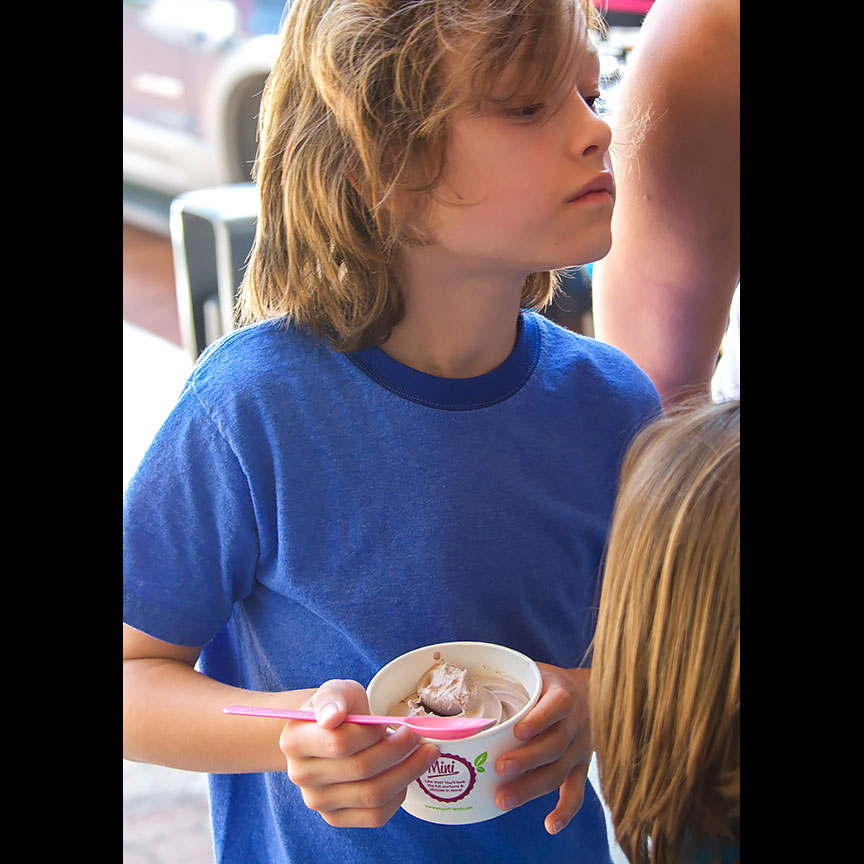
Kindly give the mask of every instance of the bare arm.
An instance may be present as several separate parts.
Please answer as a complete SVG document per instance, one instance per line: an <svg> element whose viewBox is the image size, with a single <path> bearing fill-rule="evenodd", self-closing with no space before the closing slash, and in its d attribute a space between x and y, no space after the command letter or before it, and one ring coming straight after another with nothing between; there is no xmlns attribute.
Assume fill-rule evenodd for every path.
<svg viewBox="0 0 864 864"><path fill-rule="evenodd" d="M183 647L160 641L124 624L124 758L182 769L212 773L238 773L285 770L286 762L278 743L285 721L224 715L221 709L228 704L246 704L288 708L298 708L316 691L310 690L269 693L245 690L220 683L196 671L194 667L200 652L200 647Z"/></svg>
<svg viewBox="0 0 864 864"><path fill-rule="evenodd" d="M672 402L677 389L697 385L707 394L740 268L739 0L708 2L704 0L657 0L646 18L631 65L626 74L614 121L617 139L625 135L626 124L647 115L651 119L637 144L617 143L613 152L617 197L612 226L613 250L594 270L594 326L597 337L622 349L652 378L665 404Z"/></svg>
<svg viewBox="0 0 864 864"><path fill-rule="evenodd" d="M193 669L201 648L177 646L157 640L124 624L124 759L210 773L238 773L286 771L290 780L300 788L306 806L320 813L329 825L347 827L379 827L389 820L404 800L407 785L423 773L439 754L433 744L422 744L416 734L406 728L387 736L384 727L342 723L346 712L369 713L365 690L359 682L333 680L316 689L271 693L245 690L216 682ZM222 714L222 708L230 703L315 710L317 723Z"/></svg>

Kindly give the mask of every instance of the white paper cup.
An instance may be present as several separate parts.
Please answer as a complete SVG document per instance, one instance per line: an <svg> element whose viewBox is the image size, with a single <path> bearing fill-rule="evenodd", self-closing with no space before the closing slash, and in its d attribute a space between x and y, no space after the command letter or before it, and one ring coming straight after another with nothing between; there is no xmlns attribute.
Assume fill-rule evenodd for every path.
<svg viewBox="0 0 864 864"><path fill-rule="evenodd" d="M519 712L505 722L465 739L447 741L425 738L437 744L441 752L440 757L426 773L409 785L402 808L419 819L440 824L469 824L488 820L504 814L495 804L495 794L504 781L495 771L494 764L500 754L521 744L513 733L513 728L537 702L542 686L541 672L533 660L518 652L500 645L478 642L448 642L423 647L395 658L376 674L366 688L372 714L389 714L396 703L415 690L420 676L440 659L467 670L473 675L501 675L519 680L529 693L529 701Z"/></svg>

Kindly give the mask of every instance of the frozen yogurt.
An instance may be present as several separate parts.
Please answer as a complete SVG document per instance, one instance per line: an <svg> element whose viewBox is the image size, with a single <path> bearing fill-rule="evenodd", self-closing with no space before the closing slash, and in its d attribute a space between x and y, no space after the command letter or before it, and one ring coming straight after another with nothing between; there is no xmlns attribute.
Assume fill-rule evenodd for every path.
<svg viewBox="0 0 864 864"><path fill-rule="evenodd" d="M395 716L409 716L426 715L480 717L494 719L496 724L505 722L527 704L529 695L525 687L514 679L501 675L473 675L467 670L440 659L421 676L414 691L392 707L390 713Z"/></svg>

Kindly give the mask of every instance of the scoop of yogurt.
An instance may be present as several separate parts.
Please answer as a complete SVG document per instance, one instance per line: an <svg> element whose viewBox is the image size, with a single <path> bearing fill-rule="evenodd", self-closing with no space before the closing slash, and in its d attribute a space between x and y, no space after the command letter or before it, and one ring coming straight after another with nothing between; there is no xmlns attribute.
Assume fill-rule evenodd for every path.
<svg viewBox="0 0 864 864"><path fill-rule="evenodd" d="M493 675L472 675L470 671L441 660L425 671L417 683L417 689L392 707L391 714L398 716L411 716L426 715L480 717L494 719L497 724L505 721L517 713L528 702L529 694L521 683L505 676Z"/></svg>

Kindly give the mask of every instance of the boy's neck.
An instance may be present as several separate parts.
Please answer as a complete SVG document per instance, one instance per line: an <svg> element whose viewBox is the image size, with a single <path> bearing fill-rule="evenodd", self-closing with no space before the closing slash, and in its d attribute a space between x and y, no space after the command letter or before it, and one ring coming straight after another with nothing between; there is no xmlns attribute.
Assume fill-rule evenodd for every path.
<svg viewBox="0 0 864 864"><path fill-rule="evenodd" d="M405 253L396 266L404 297L405 315L381 348L390 356L407 366L426 373L447 378L467 378L482 375L501 365L510 356L515 343L523 277L469 271L463 268L443 265L420 249Z"/></svg>

